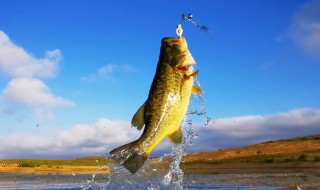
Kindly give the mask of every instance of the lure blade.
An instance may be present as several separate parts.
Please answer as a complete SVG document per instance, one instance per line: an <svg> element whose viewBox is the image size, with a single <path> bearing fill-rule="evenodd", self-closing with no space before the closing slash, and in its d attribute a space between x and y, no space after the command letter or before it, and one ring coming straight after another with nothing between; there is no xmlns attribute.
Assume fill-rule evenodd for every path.
<svg viewBox="0 0 320 190"><path fill-rule="evenodd" d="M211 33L208 27L204 26L200 26L200 29L208 33Z"/></svg>

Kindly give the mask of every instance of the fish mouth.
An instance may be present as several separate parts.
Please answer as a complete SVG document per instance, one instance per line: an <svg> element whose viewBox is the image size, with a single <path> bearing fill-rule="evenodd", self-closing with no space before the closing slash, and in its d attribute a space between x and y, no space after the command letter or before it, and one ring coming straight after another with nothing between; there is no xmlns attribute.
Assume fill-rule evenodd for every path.
<svg viewBox="0 0 320 190"><path fill-rule="evenodd" d="M186 73L191 71L191 73L194 69L193 68L193 64L189 65L183 65L175 67L175 70L179 72Z"/></svg>
<svg viewBox="0 0 320 190"><path fill-rule="evenodd" d="M175 57L175 60L177 64L175 64L174 69L178 72L186 73L193 72L194 68L193 67L196 63L192 56L189 52L186 52L186 53L179 55Z"/></svg>
<svg viewBox="0 0 320 190"><path fill-rule="evenodd" d="M188 49L186 41L184 37L177 37L179 38L171 37L167 37L162 39L162 49L167 57L172 68L177 72L185 74L192 73L193 71L193 67L196 63Z"/></svg>

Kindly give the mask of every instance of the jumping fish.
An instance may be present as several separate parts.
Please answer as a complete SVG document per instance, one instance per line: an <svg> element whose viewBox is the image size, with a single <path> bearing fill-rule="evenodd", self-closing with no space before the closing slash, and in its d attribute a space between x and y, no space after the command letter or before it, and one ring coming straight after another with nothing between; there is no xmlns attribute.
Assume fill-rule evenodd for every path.
<svg viewBox="0 0 320 190"><path fill-rule="evenodd" d="M144 126L144 131L140 138L130 143L117 148L110 152L110 157L123 166L132 173L135 173L144 163L154 148L166 137L173 143L179 144L183 142L182 130L180 125L187 111L191 94L199 94L203 92L199 86L194 85L194 78L197 74L199 70L194 70L193 65L196 63L188 49L186 41L182 35L178 37L167 37L162 39L159 59L155 75L150 89L148 98L145 102L138 110L133 117L131 124L139 130L141 130Z"/></svg>

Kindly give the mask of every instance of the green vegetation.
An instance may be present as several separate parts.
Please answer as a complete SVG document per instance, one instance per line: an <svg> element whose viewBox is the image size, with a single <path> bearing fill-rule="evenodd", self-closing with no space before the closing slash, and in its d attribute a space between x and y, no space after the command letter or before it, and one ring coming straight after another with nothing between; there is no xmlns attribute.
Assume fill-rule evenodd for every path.
<svg viewBox="0 0 320 190"><path fill-rule="evenodd" d="M290 158L286 158L285 157L284 162L292 162L292 159Z"/></svg>
<svg viewBox="0 0 320 190"><path fill-rule="evenodd" d="M24 161L18 164L19 167L38 167L41 165L30 162Z"/></svg>
<svg viewBox="0 0 320 190"><path fill-rule="evenodd" d="M299 156L298 159L298 160L303 162L307 161L307 155L305 154L303 154Z"/></svg>
<svg viewBox="0 0 320 190"><path fill-rule="evenodd" d="M273 163L274 161L275 160L271 158L268 158L264 159L264 162L267 163Z"/></svg>

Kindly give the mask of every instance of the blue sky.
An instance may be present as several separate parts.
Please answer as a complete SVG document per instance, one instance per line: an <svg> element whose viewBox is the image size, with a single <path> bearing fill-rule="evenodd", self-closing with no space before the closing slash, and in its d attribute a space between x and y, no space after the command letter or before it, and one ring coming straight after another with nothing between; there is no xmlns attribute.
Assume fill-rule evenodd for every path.
<svg viewBox="0 0 320 190"><path fill-rule="evenodd" d="M268 140L320 133L320 23L320 0L268 0L224 1L220 0L184 1L149 1L145 0L131 1L67 1L13 0L0 2L0 158L23 157L41 157L68 158L91 155L97 153L103 155L115 147L138 138L141 132L129 127L131 118L147 97L158 59L161 39L167 36L176 36L175 32L176 26L180 21L182 13L192 13L194 22L208 26L211 31L210 36L188 22L183 22L184 35L200 71L198 77L205 94L207 115L212 118L212 122L206 128L195 122L194 127L199 136L188 150L189 152L206 151L241 146ZM170 145L166 141L155 150L154 156L170 151Z"/></svg>

